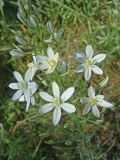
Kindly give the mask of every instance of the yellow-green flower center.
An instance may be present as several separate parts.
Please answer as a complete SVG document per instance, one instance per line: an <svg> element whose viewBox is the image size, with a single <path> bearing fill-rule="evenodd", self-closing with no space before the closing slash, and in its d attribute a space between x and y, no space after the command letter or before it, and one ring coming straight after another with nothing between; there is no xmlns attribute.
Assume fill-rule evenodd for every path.
<svg viewBox="0 0 120 160"><path fill-rule="evenodd" d="M56 59L50 59L46 61L46 65L47 64L49 68L52 68L56 65L57 61Z"/></svg>
<svg viewBox="0 0 120 160"><path fill-rule="evenodd" d="M22 89L26 89L27 88L27 84L24 82L20 82L19 84L19 88Z"/></svg>
<svg viewBox="0 0 120 160"><path fill-rule="evenodd" d="M90 100L90 103L94 105L97 104L97 98L93 97L95 98L91 98Z"/></svg>
<svg viewBox="0 0 120 160"><path fill-rule="evenodd" d="M57 106L58 106L62 103L61 102L59 98L55 98L53 101L53 103Z"/></svg>
<svg viewBox="0 0 120 160"><path fill-rule="evenodd" d="M37 68L38 67L37 64L33 63L29 63L28 66L28 67L33 68Z"/></svg>
<svg viewBox="0 0 120 160"><path fill-rule="evenodd" d="M93 63L93 60L88 58L85 60L85 65L86 67L90 67Z"/></svg>

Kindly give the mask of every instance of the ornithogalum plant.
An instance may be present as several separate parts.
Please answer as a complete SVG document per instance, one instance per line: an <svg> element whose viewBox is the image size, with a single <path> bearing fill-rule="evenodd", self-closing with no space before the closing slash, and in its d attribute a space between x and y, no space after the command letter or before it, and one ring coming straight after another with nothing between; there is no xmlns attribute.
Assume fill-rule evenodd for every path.
<svg viewBox="0 0 120 160"><path fill-rule="evenodd" d="M85 115L92 110L93 115L99 118L100 116L100 111L98 110L98 106L109 108L113 105L105 100L104 99L104 95L102 94L95 95L95 88L91 86L88 89L88 97L79 97L79 93L81 92L81 88L76 90L76 86L72 83L66 90L65 84L69 84L67 79L63 82L62 76L59 72L59 62L63 57L58 52L53 52L58 49L55 47L59 42L63 33L63 29L59 29L56 33L52 22L48 22L47 26L50 32L50 38L46 40L43 37L44 33L46 35L45 29L40 27L42 27L39 21L33 11L28 13L32 15L26 15L26 10L24 11L25 7L21 8L22 6L19 1L19 6L18 17L21 22L32 31L33 36L34 34L33 38L36 37L39 39L40 43L33 40L31 45L26 39L21 36L16 36L16 40L18 44L14 44L15 49L11 50L10 53L12 57L18 59L26 56L28 59L27 70L23 79L20 73L16 71L13 74L18 83L10 83L9 86L12 89L17 90L11 99L15 101L17 100L26 102L26 111L28 111L31 104L36 108L41 115L45 114L53 110L53 124L56 125L60 122L62 114L62 110L66 112L70 115L69 113L77 114L76 109L80 107L80 103L75 103L78 98L81 102L81 103L85 104L85 108L83 110L83 115ZM78 76L84 72L85 82L90 84L91 76L92 72L99 75L103 74L103 70L96 66L106 58L106 54L102 53L95 55L94 54L93 46L88 44L86 47L85 53L81 51L76 52L73 56L79 63L74 72ZM39 109L37 108L38 104L36 105L34 96L39 93L36 91L40 89L41 90L39 94L40 94L40 102L42 103L47 102L47 104L41 104ZM99 83L99 87L101 88L107 85L108 78ZM67 74L69 78L69 71L70 65L66 65L67 72L65 68L63 74ZM52 83L52 90L53 96L47 93L50 91L48 89ZM73 95L74 97L70 103L66 101ZM45 90L49 91L42 91L42 86L47 83ZM28 52L24 49L28 47L30 51ZM72 79L74 77L70 77L70 82L73 82ZM68 63L64 61L64 65ZM35 82L38 77L37 83ZM29 58L31 55L32 59ZM33 44L35 46L32 48ZM60 68L64 68L63 66ZM47 54L46 52L47 49ZM86 89L87 91L87 86ZM62 92L63 89L63 94Z"/></svg>

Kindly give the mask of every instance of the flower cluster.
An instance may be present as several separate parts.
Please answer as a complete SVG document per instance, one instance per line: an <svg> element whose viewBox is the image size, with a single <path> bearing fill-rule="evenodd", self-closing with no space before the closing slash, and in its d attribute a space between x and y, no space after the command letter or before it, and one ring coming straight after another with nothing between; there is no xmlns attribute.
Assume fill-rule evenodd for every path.
<svg viewBox="0 0 120 160"><path fill-rule="evenodd" d="M47 54L45 55L33 55L33 62L32 62L28 64L28 68L23 79L20 73L16 71L13 73L15 78L17 81L17 83L10 83L9 86L12 89L17 90L14 95L13 94L12 100L16 101L17 100L26 102L26 111L28 111L30 104L35 105L35 101L34 94L36 93L38 86L35 81L33 83L33 79L37 71L42 70L45 74L49 74L53 73L56 68L59 61L59 53L54 53L53 49L49 46L47 49ZM75 91L75 87L70 87L67 89L61 94L60 89L56 81L52 82L52 88L53 96L47 93L48 92L41 91L39 94L41 98L42 99L47 102L46 104L42 105L39 109L39 113L41 114L45 114L53 110L53 124L56 125L58 124L61 118L61 110L62 110L68 113L72 113L76 111L76 109L75 105L68 102L66 102L73 94ZM89 81L91 77L91 73L93 72L99 75L103 74L103 71L96 65L105 59L106 55L102 53L97 55L93 56L94 52L92 46L87 44L85 54L81 51L76 52L73 57L80 63L80 65L76 67L75 71L78 73L84 72L84 76L86 81ZM104 108L109 108L113 106L112 104L104 100L104 95L99 94L95 96L95 88L91 86L88 89L88 97L86 97L80 98L80 102L86 105L83 111L83 115L85 115L92 110L93 115L97 117L100 117L100 113L97 106L106 107ZM108 80L108 76L107 79L103 81L102 81L101 85L102 87L106 85ZM51 29L52 31L52 27L50 24Z"/></svg>
<svg viewBox="0 0 120 160"><path fill-rule="evenodd" d="M52 73L56 67L57 66L59 54L58 53L54 54L54 50L53 52L52 48L48 47L47 52L47 56L43 56L41 55L37 56L33 55L33 62L29 63L28 66L28 70L26 71L24 79L23 79L21 74L20 73L16 71L13 73L15 78L18 82L19 83L10 83L9 86L11 89L18 90L14 95L13 94L12 100L15 101L19 99L19 101L26 101L27 105L26 106L26 110L27 112L30 105L30 103L34 105L35 104L35 100L33 96L37 89L37 85L34 81L33 83L32 80L35 74L39 69L41 70L45 70L45 73L48 74Z"/></svg>

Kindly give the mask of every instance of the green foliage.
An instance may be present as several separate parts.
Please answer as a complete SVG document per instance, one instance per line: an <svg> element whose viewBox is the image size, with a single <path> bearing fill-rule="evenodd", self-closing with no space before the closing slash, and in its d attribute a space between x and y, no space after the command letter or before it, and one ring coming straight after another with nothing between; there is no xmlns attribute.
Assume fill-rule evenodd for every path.
<svg viewBox="0 0 120 160"><path fill-rule="evenodd" d="M120 2L115 0L94 1L90 0L45 0L47 1L39 0L34 1L24 0L18 0L18 4L16 0L12 0L8 1L0 1L0 57L0 78L0 149L0 160L33 160L52 160L56 159L61 160L119 160L120 154L120 146L119 142L120 136L120 128L119 83L119 69L120 61L118 60L120 56L120 15L119 11L120 7ZM50 39L52 42L52 46L56 51L60 51L61 58L60 65L57 71L51 75L43 75L39 72L35 78L41 90L45 90L51 92L50 82L56 79L61 88L62 91L72 85L76 86L76 93L71 100L77 107L77 114L69 115L63 114L63 118L60 124L56 127L53 126L51 122L51 114L47 114L42 116L37 112L42 102L36 94L37 105L30 108L29 112L25 114L25 105L22 103L15 103L10 99L13 92L8 89L8 84L13 81L12 71L16 70L23 73L26 69L27 63L31 61L31 57L33 53L38 54L45 54L47 45L51 44L51 42L45 41ZM102 90L108 97L111 101L115 103L115 107L104 115L97 121L91 114L85 117L82 114L83 106L79 103L80 97L86 96L86 89L88 85L83 79L82 75L76 74L74 72L75 63L71 61L72 54L78 49L84 49L85 45L91 43L97 51L104 51L107 55L106 64L102 66L109 75L110 81L105 89ZM104 79L108 75L103 75L98 82L97 78L91 85L95 85ZM68 70L69 64L73 66ZM10 53L14 58L10 59ZM24 58L19 60L15 58Z"/></svg>

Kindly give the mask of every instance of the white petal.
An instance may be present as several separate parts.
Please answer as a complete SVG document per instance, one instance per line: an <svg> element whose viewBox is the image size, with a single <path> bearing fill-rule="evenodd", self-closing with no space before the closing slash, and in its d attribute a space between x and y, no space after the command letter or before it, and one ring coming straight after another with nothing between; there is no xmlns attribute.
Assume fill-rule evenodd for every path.
<svg viewBox="0 0 120 160"><path fill-rule="evenodd" d="M55 109L53 113L53 124L56 125L58 124L61 118L61 107L55 107Z"/></svg>
<svg viewBox="0 0 120 160"><path fill-rule="evenodd" d="M96 105L92 106L92 111L93 115L99 118L100 117L100 113Z"/></svg>
<svg viewBox="0 0 120 160"><path fill-rule="evenodd" d="M24 81L20 73L16 71L13 73L15 78L18 82L23 82Z"/></svg>
<svg viewBox="0 0 120 160"><path fill-rule="evenodd" d="M42 105L39 109L39 113L44 114L50 112L54 107L55 106L51 103L47 103L49 104Z"/></svg>
<svg viewBox="0 0 120 160"><path fill-rule="evenodd" d="M33 91L37 89L37 85L36 82L29 82L28 84L28 88L32 90Z"/></svg>
<svg viewBox="0 0 120 160"><path fill-rule="evenodd" d="M100 101L96 104L102 107L109 108L113 106L113 104L108 102L104 100L102 100Z"/></svg>
<svg viewBox="0 0 120 160"><path fill-rule="evenodd" d="M62 103L63 102L64 102L70 98L74 92L75 88L74 90L74 87L69 87L71 88L66 89L61 96Z"/></svg>
<svg viewBox="0 0 120 160"><path fill-rule="evenodd" d="M56 82L52 82L52 89L54 97L55 97L59 98L60 96L60 90L58 84Z"/></svg>
<svg viewBox="0 0 120 160"><path fill-rule="evenodd" d="M32 95L36 92L37 88L37 86L33 88L31 88L31 95Z"/></svg>
<svg viewBox="0 0 120 160"><path fill-rule="evenodd" d="M62 109L68 113L72 113L76 111L76 109L74 105L67 103L63 103L60 105Z"/></svg>
<svg viewBox="0 0 120 160"><path fill-rule="evenodd" d="M80 102L83 103L88 103L89 102L89 98L88 97L85 97L81 98Z"/></svg>
<svg viewBox="0 0 120 160"><path fill-rule="evenodd" d="M78 65L80 66L76 67L76 72L79 72L77 73L82 72L84 71L84 65Z"/></svg>
<svg viewBox="0 0 120 160"><path fill-rule="evenodd" d="M49 59L47 58L49 57L40 55L38 56L39 62L43 63L47 60Z"/></svg>
<svg viewBox="0 0 120 160"><path fill-rule="evenodd" d="M26 102L28 102L29 104L30 100L30 91L31 90L27 89L25 91L24 89L24 94Z"/></svg>
<svg viewBox="0 0 120 160"><path fill-rule="evenodd" d="M16 91L12 98L13 101L15 101L20 98L23 92L22 90L17 90L19 91Z"/></svg>
<svg viewBox="0 0 120 160"><path fill-rule="evenodd" d="M50 47L48 47L47 50L47 54L49 58L54 58L54 52L52 48Z"/></svg>
<svg viewBox="0 0 120 160"><path fill-rule="evenodd" d="M88 113L90 110L91 109L91 105L90 104L86 104L88 105L85 105L83 112L83 115L89 114Z"/></svg>
<svg viewBox="0 0 120 160"><path fill-rule="evenodd" d="M92 57L94 53L93 49L91 45L87 45L86 48L86 55L88 58L92 58Z"/></svg>
<svg viewBox="0 0 120 160"><path fill-rule="evenodd" d="M39 63L40 61L39 60L39 55L36 55L36 63L40 64Z"/></svg>
<svg viewBox="0 0 120 160"><path fill-rule="evenodd" d="M53 101L53 97L47 93L45 92L40 92L40 94L41 98L45 100L45 101L52 102Z"/></svg>
<svg viewBox="0 0 120 160"><path fill-rule="evenodd" d="M27 83L30 79L32 82L32 80L34 76L33 71L35 69L31 68L28 68L28 72L30 77L31 78L27 81L26 81ZM25 77L28 79L29 77Z"/></svg>
<svg viewBox="0 0 120 160"><path fill-rule="evenodd" d="M91 68L86 68L84 74L86 82L87 81L90 79L91 75Z"/></svg>
<svg viewBox="0 0 120 160"><path fill-rule="evenodd" d="M42 70L44 70L48 68L49 67L45 64L41 64L40 66L39 64L39 68Z"/></svg>
<svg viewBox="0 0 120 160"><path fill-rule="evenodd" d="M88 96L90 97L94 97L95 95L95 88L91 86L88 88Z"/></svg>
<svg viewBox="0 0 120 160"><path fill-rule="evenodd" d="M54 57L57 62L59 58L59 53L57 51Z"/></svg>
<svg viewBox="0 0 120 160"><path fill-rule="evenodd" d="M83 64L86 58L85 54L83 52L84 55L83 56L78 54L78 53L74 54L73 56L76 60L82 64Z"/></svg>
<svg viewBox="0 0 120 160"><path fill-rule="evenodd" d="M20 103L21 102L25 101L25 98L23 94L19 99Z"/></svg>
<svg viewBox="0 0 120 160"><path fill-rule="evenodd" d="M57 63L55 65L56 67L59 59L59 53L57 51L54 57L55 62Z"/></svg>
<svg viewBox="0 0 120 160"><path fill-rule="evenodd" d="M95 56L91 59L96 63L98 63L102 61L106 58L106 54L99 54Z"/></svg>
<svg viewBox="0 0 120 160"><path fill-rule="evenodd" d="M34 105L35 105L35 98L33 97L31 97L31 104Z"/></svg>
<svg viewBox="0 0 120 160"><path fill-rule="evenodd" d="M98 66L94 65L93 67L92 65L92 71L95 73L100 75L104 73L103 72Z"/></svg>
<svg viewBox="0 0 120 160"><path fill-rule="evenodd" d="M98 95L96 96L98 100L102 100L101 99L103 100L104 99L104 95Z"/></svg>
<svg viewBox="0 0 120 160"><path fill-rule="evenodd" d="M73 56L76 60L78 60L79 61L82 57L82 59L86 57L84 53L80 50L78 50Z"/></svg>
<svg viewBox="0 0 120 160"><path fill-rule="evenodd" d="M37 57L33 55L33 60L35 64L37 61L36 57L37 59Z"/></svg>
<svg viewBox="0 0 120 160"><path fill-rule="evenodd" d="M30 106L30 102L27 102L26 107L26 111L27 113Z"/></svg>
<svg viewBox="0 0 120 160"><path fill-rule="evenodd" d="M18 83L10 83L9 86L11 89L16 89L14 90L19 89L19 87Z"/></svg>
<svg viewBox="0 0 120 160"><path fill-rule="evenodd" d="M55 69L57 65L56 63L52 68L50 68L44 72L47 74L51 74Z"/></svg>
<svg viewBox="0 0 120 160"><path fill-rule="evenodd" d="M54 70L53 69L49 69L45 71L45 74L51 74Z"/></svg>
<svg viewBox="0 0 120 160"><path fill-rule="evenodd" d="M36 69L29 67L28 70L30 71L28 71L30 78L29 80L31 80L31 82L33 78L37 70L38 69Z"/></svg>
<svg viewBox="0 0 120 160"><path fill-rule="evenodd" d="M25 76L25 82L29 82L31 78L32 70L30 68L26 71Z"/></svg>
<svg viewBox="0 0 120 160"><path fill-rule="evenodd" d="M32 81L33 78L37 70L38 69L31 69L31 76L30 80Z"/></svg>

